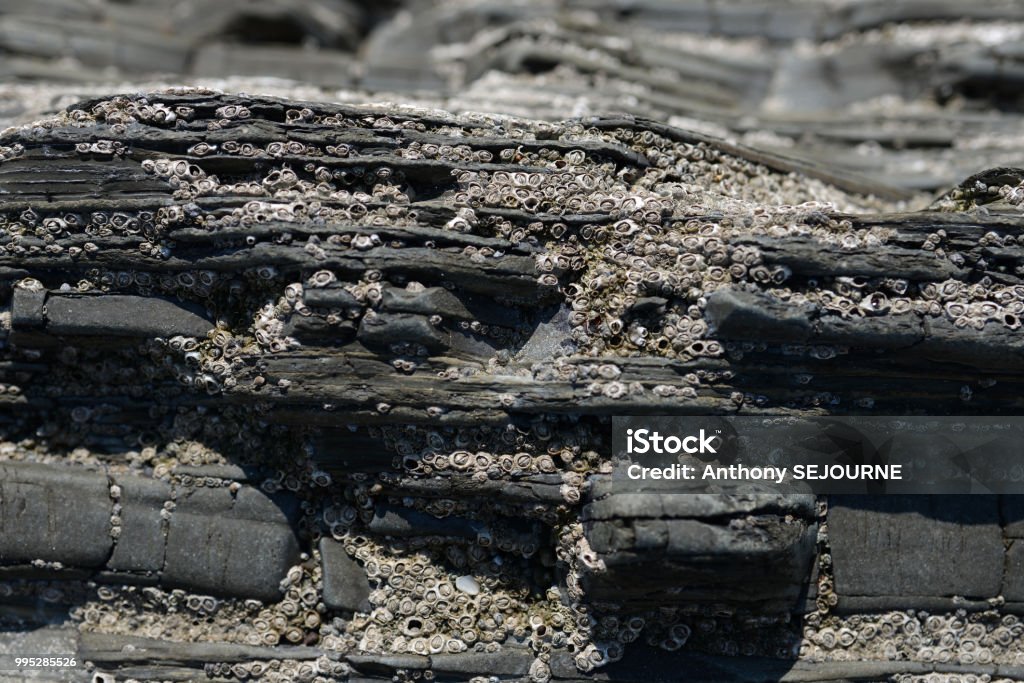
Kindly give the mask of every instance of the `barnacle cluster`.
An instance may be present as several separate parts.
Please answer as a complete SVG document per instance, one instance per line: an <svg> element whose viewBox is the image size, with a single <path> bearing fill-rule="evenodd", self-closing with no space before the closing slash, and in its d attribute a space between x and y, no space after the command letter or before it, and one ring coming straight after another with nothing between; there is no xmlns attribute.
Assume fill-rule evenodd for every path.
<svg viewBox="0 0 1024 683"><path fill-rule="evenodd" d="M1024 626L1018 617L1012 614L970 613L960 610L954 613L932 614L923 610L892 612L877 615L861 614L842 617L832 616L819 620L812 616L808 619L800 649L800 657L818 661L885 660L907 660L931 663L956 663L965 665L1001 663L1020 666L1024 659L1020 646Z"/></svg>
<svg viewBox="0 0 1024 683"><path fill-rule="evenodd" d="M250 619L258 605L194 594L179 589L166 590L156 587L105 585L92 586L86 600L71 610L71 615L83 630L107 633L173 639L187 633L194 639L215 642L248 642L246 629L234 630L240 620Z"/></svg>
<svg viewBox="0 0 1024 683"><path fill-rule="evenodd" d="M358 646L361 651L427 654L456 653L472 649L493 651L510 637L524 639L538 628L545 619L530 620L530 615L551 611L568 612L559 602L557 593L534 595L521 581L526 565L521 558L476 543L463 548L453 543L445 548L430 547L428 540L407 543L395 542L382 546L365 537L353 534L342 539L346 549L362 561L372 585L377 585L370 598L373 607L369 614L356 616L350 626L362 635ZM557 622L566 621L564 614ZM542 630L538 640L547 633Z"/></svg>

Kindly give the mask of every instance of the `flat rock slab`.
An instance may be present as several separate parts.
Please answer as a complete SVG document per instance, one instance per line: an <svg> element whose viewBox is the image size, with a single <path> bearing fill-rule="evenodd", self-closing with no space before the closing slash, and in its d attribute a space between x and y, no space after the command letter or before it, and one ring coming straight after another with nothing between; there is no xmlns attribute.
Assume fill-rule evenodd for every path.
<svg viewBox="0 0 1024 683"><path fill-rule="evenodd" d="M280 598L279 583L290 567L297 563L299 556L299 543L287 514L267 496L254 489L244 489L245 495L240 492L237 501L227 488L193 490L178 500L170 521L163 578L164 583L218 595L228 595L272 601Z"/></svg>
<svg viewBox="0 0 1024 683"><path fill-rule="evenodd" d="M381 535L398 536L415 536L430 535L475 538L477 534L477 528L482 526L466 518L452 516L441 518L419 511L381 505L376 508L374 516L368 525L370 530Z"/></svg>
<svg viewBox="0 0 1024 683"><path fill-rule="evenodd" d="M171 485L164 481L139 477L121 477L114 482L121 487L121 532L107 566L113 570L126 571L158 572L163 568L164 560L166 524L161 515L164 503L171 499Z"/></svg>
<svg viewBox="0 0 1024 683"><path fill-rule="evenodd" d="M68 566L80 568L101 567L105 562L114 543L110 534L112 505L107 478L103 473L68 468L59 470L40 465L24 463L0 463L0 564L11 564L35 560L58 561Z"/></svg>
<svg viewBox="0 0 1024 683"><path fill-rule="evenodd" d="M467 652L455 654L435 654L430 657L431 669L439 674L461 674L470 675L477 674L513 676L526 676L535 657L528 649L503 646L501 650L492 653L484 652Z"/></svg>
<svg viewBox="0 0 1024 683"><path fill-rule="evenodd" d="M792 611L798 603L811 572L816 526L806 521L769 514L722 520L624 518L587 521L584 526L588 541L605 566L605 570L586 574L582 583L589 596L595 599L655 607L667 604L687 604L732 601L762 612Z"/></svg>
<svg viewBox="0 0 1024 683"><path fill-rule="evenodd" d="M1007 550L1004 581L1002 594L1005 599L1011 601L1024 601L1024 540L1014 540Z"/></svg>
<svg viewBox="0 0 1024 683"><path fill-rule="evenodd" d="M204 337L214 325L196 307L161 298L126 295L87 296L75 295L51 295L46 302L47 331L61 335L102 335L146 337L180 335L198 337Z"/></svg>
<svg viewBox="0 0 1024 683"><path fill-rule="evenodd" d="M179 663L234 662L281 658L305 660L315 659L326 654L322 649L303 646L291 646L287 645L270 647L254 646L235 643L203 642L186 643L150 638L117 634L108 634L85 631L78 636L81 642L81 653L84 659L103 664Z"/></svg>
<svg viewBox="0 0 1024 683"><path fill-rule="evenodd" d="M835 577L835 588L839 596L878 596L882 595L996 597L1001 589L1004 549L997 500L994 496L910 496L904 497L832 496L828 516L829 534Z"/></svg>
<svg viewBox="0 0 1024 683"><path fill-rule="evenodd" d="M623 518L703 518L729 515L766 513L787 514L806 519L813 519L815 512L815 500L813 495L760 493L744 494L692 494L682 495L653 492L631 493L615 493L584 507L582 515L583 521Z"/></svg>
<svg viewBox="0 0 1024 683"><path fill-rule="evenodd" d="M44 319L44 303L46 296L46 292L42 290L33 290L22 287L15 287L13 294L11 308L11 325L16 329L32 328L42 326Z"/></svg>
<svg viewBox="0 0 1024 683"><path fill-rule="evenodd" d="M323 567L323 602L329 609L350 612L367 612L370 608L369 598L370 590L368 579L362 567L346 553L341 543L331 538L323 537L319 545Z"/></svg>

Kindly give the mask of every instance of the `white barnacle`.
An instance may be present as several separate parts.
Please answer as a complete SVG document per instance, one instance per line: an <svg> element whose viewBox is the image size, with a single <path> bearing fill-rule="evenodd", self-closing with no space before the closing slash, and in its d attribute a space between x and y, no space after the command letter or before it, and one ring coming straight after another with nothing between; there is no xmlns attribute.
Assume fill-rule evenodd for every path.
<svg viewBox="0 0 1024 683"><path fill-rule="evenodd" d="M889 311L890 305L888 298L883 292L874 292L862 298L858 305L862 313L869 315L883 314Z"/></svg>

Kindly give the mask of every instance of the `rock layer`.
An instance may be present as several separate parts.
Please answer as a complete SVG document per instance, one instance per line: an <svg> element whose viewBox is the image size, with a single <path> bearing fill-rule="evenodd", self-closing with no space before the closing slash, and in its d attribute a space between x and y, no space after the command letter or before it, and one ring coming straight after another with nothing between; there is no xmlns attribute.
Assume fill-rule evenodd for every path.
<svg viewBox="0 0 1024 683"><path fill-rule="evenodd" d="M40 522L57 518L54 534L75 533L65 546L17 526L1 556L14 619L36 604L68 607L86 637L139 637L225 643L202 657L154 654L143 664L85 648L98 667L141 678L180 677L201 668L210 677L384 676L427 671L454 678L491 674L572 680L589 675L630 676L626 651L645 646L722 656L761 656L787 662L797 679L920 674L948 639L974 644L947 656L986 674L1016 664L1022 627L996 592L1014 588L983 576L960 595L957 580L937 591L940 611L973 600L971 618L886 613L887 604L845 616L844 593L863 599L859 576L873 582L856 529L877 526L844 508L804 499L622 497L602 485L610 454L610 415L640 413L1011 412L1020 400L1019 319L1024 307L1020 270L1018 175L1005 169L967 183L923 212L908 212L900 191L862 177L639 119L601 117L553 123L399 108L362 108L178 90L92 100L0 138L0 245L4 466L13 496ZM64 520L76 507L38 502L66 477L82 490L82 518ZM894 642L876 634L917 621L932 625L926 636ZM928 510L914 525L925 538L949 531ZM52 583L26 577L23 564L52 571ZM999 544L993 533L969 539L986 552ZM897 557L891 573L919 578Z"/></svg>

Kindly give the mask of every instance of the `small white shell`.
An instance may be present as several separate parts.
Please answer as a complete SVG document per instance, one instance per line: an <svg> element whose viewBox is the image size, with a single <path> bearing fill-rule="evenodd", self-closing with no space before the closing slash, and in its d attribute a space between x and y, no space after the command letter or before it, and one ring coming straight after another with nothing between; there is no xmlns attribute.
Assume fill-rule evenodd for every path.
<svg viewBox="0 0 1024 683"><path fill-rule="evenodd" d="M469 595L474 596L480 594L480 586L477 580L472 575L463 575L456 578L455 585L458 590Z"/></svg>

